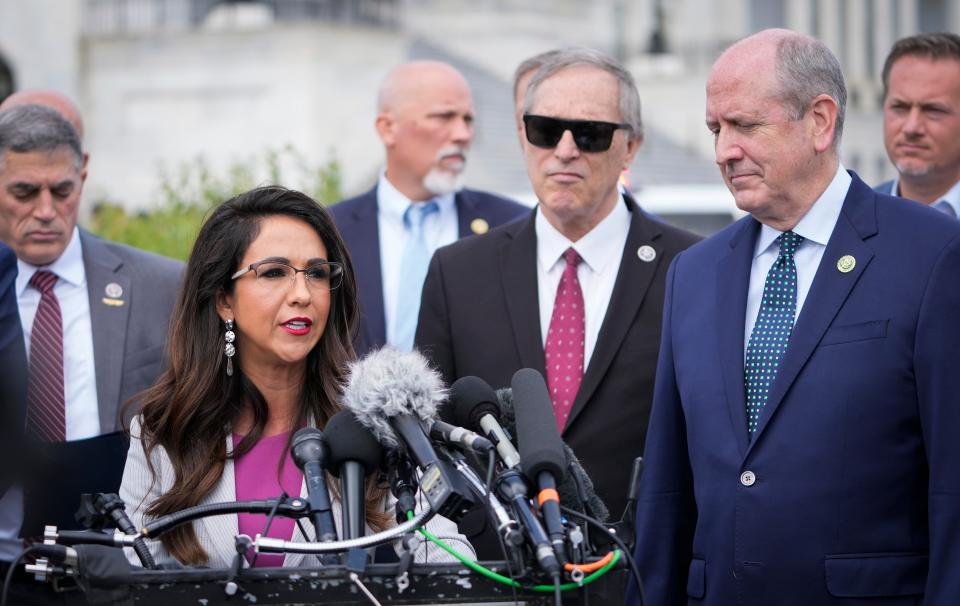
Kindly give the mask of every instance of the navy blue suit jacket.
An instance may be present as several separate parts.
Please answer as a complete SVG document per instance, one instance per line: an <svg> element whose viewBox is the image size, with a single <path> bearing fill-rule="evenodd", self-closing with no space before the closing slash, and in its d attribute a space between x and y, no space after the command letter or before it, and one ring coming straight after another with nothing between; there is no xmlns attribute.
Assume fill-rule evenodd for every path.
<svg viewBox="0 0 960 606"><path fill-rule="evenodd" d="M0 461L5 462L0 468L0 497L4 494L10 483L15 466L7 463L17 460L21 447L24 425L27 367L24 342L15 289L15 281L18 272L15 253L4 244L0 242Z"/></svg>
<svg viewBox="0 0 960 606"><path fill-rule="evenodd" d="M342 201L329 208L350 252L358 284L360 304L360 323L354 343L358 356L383 346L386 342L386 331L379 240L377 191L376 187L357 197ZM454 196L461 238L472 235L471 224L475 219L482 219L492 228L512 221L528 214L530 209L512 200L481 191L463 189Z"/></svg>
<svg viewBox="0 0 960 606"><path fill-rule="evenodd" d="M960 225L928 207L876 193L855 176L797 322L754 438L747 439L743 375L745 310L750 270L759 224L749 216L676 257L668 276L662 343L638 509L637 562L646 585L647 604L768 605L954 605L960 603L960 398L956 383L960 345ZM836 264L845 254L855 257L855 268L844 274ZM635 590L627 603L637 603Z"/></svg>

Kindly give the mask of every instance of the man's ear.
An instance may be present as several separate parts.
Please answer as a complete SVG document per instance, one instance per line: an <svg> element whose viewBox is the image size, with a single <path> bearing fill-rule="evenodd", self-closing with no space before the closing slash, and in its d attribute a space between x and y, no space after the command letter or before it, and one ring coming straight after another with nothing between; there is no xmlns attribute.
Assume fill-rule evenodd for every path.
<svg viewBox="0 0 960 606"><path fill-rule="evenodd" d="M811 119L812 137L816 153L823 153L832 148L836 129L836 122L839 111L837 103L830 95L820 94L812 101L809 112Z"/></svg>
<svg viewBox="0 0 960 606"><path fill-rule="evenodd" d="M375 128L385 147L391 147L395 144L396 138L396 121L393 115L389 112L382 112L377 115L375 122Z"/></svg>

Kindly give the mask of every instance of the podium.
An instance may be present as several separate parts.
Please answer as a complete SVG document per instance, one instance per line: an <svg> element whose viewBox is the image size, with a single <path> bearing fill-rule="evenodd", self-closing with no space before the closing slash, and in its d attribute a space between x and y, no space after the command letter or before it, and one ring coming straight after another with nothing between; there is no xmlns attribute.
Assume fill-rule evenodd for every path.
<svg viewBox="0 0 960 606"><path fill-rule="evenodd" d="M86 603L132 606L167 606L171 604L204 604L210 606L225 604L309 605L314 604L353 606L371 603L359 587L348 578L344 566L331 566L319 568L246 568L235 582L237 590L231 596L227 591L231 571L222 569L136 570L126 576L127 583L105 584L86 588ZM488 579L462 566L453 564L413 564L408 571L408 584L402 588L398 582L396 564L369 564L362 578L363 585L383 604L406 605L483 603L514 603L514 593L511 587ZM622 602L628 571L618 566L583 588L564 592L564 604L582 604L585 591L587 602L594 604L616 604ZM521 604L553 606L554 593L516 588L516 598ZM509 574L503 562L483 562L485 566L504 575Z"/></svg>

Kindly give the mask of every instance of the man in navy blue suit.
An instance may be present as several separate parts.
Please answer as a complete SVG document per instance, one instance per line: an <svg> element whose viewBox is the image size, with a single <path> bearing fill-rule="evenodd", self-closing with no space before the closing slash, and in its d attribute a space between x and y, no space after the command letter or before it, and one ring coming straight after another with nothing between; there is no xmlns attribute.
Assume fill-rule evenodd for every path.
<svg viewBox="0 0 960 606"><path fill-rule="evenodd" d="M960 224L927 207L875 192L839 163L838 148L847 94L838 60L820 41L785 30L766 30L732 45L714 64L707 83L707 124L715 138L716 160L727 185L747 217L675 257L668 276L661 347L638 510L636 559L645 585L647 604L768 605L952 605L960 603L960 392L956 388L956 364L960 334ZM639 603L633 586L627 603Z"/></svg>
<svg viewBox="0 0 960 606"><path fill-rule="evenodd" d="M387 344L409 351L413 344L421 291L429 260L435 249L469 235L486 233L489 229L530 213L529 209L513 201L488 193L462 188L462 176L473 135L474 110L470 88L463 76L451 66L437 61L414 61L395 68L385 79L379 91L376 128L386 151L386 168L373 189L360 196L338 203L330 208L351 253L356 272L360 299L360 325L354 344L359 355Z"/></svg>
<svg viewBox="0 0 960 606"><path fill-rule="evenodd" d="M905 197L929 205L953 217L960 215L960 36L952 33L931 33L907 37L897 41L885 61L882 77L884 88L884 141L887 153L898 172L898 177L877 187L877 192Z"/></svg>

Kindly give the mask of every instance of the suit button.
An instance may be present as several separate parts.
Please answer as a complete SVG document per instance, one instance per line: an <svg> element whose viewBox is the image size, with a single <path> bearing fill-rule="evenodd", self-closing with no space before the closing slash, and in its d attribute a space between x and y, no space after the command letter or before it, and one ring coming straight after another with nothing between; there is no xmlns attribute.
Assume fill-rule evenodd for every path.
<svg viewBox="0 0 960 606"><path fill-rule="evenodd" d="M756 481L756 477L754 473L748 470L743 472L740 477L740 481L743 486L748 487L753 486Z"/></svg>

